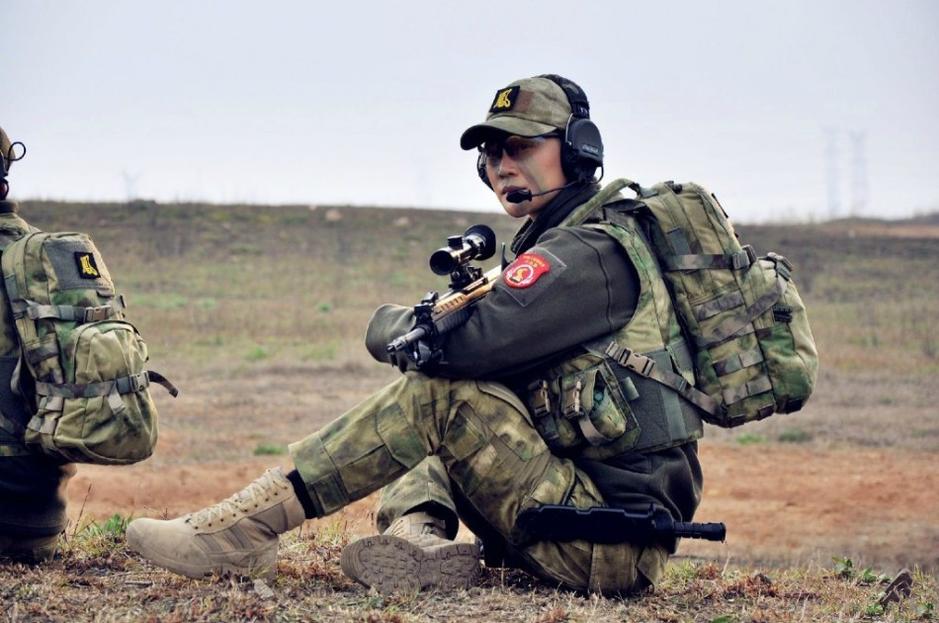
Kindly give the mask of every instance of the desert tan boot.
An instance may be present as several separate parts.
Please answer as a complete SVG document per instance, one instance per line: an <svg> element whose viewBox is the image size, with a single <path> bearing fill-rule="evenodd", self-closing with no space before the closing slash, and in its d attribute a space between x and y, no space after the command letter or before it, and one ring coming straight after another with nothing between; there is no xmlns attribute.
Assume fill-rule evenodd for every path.
<svg viewBox="0 0 939 623"><path fill-rule="evenodd" d="M132 522L127 529L127 540L129 547L154 564L179 574L194 578L215 574L222 575L273 576L278 548L278 535L299 526L305 519L305 513L291 483L279 468L269 470L241 491L226 500L197 512L168 521L141 518Z"/></svg>
<svg viewBox="0 0 939 623"><path fill-rule="evenodd" d="M383 534L359 540L344 548L341 558L341 568L347 576L384 594L396 592L416 592L423 589L434 588L448 590L471 587L477 580L479 572L479 547L471 543L458 543L446 538L444 522L426 513L416 511L396 519Z"/></svg>

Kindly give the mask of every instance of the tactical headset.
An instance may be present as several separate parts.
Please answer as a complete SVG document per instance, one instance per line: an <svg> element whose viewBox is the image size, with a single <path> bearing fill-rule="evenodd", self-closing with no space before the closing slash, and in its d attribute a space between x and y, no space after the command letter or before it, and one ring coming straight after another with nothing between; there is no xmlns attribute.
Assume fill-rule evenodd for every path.
<svg viewBox="0 0 939 623"><path fill-rule="evenodd" d="M7 153L3 153L2 149L0 149L0 179L5 179L9 172L10 163L20 160L25 156L26 150L25 145L19 141L11 142L11 143ZM17 154L17 147L19 147L19 154Z"/></svg>
<svg viewBox="0 0 939 623"><path fill-rule="evenodd" d="M585 181L595 172L596 168L603 166L603 146L599 128L590 120L589 109L589 102L583 90L574 82L555 74L544 74L536 77L549 79L564 91L572 111L565 128L561 149L561 165L566 178L571 182ZM481 152L477 160L477 173L482 181L491 188L486 169L486 155Z"/></svg>
<svg viewBox="0 0 939 623"><path fill-rule="evenodd" d="M25 155L25 145L21 142L17 141L11 143L7 153L2 153L2 149L0 149L0 200L5 199L9 191L9 185L7 179L10 163L22 159ZM17 156L15 152L18 145L22 151Z"/></svg>

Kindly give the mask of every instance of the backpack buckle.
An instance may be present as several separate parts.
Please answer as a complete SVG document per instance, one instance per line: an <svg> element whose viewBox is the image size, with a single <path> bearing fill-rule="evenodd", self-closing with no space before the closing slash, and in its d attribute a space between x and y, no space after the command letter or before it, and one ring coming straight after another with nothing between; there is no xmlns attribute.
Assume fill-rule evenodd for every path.
<svg viewBox="0 0 939 623"><path fill-rule="evenodd" d="M620 365L637 373L647 378L655 368L655 361L648 357L635 352L627 347L621 346L612 341L606 348L605 353L616 361Z"/></svg>
<svg viewBox="0 0 939 623"><path fill-rule="evenodd" d="M533 416L537 418L543 417L550 412L551 406L548 381L544 380L536 380L527 387L530 393L530 406Z"/></svg>
<svg viewBox="0 0 939 623"><path fill-rule="evenodd" d="M757 261L757 256L754 248L750 245L742 246L743 252L732 255L732 266L734 270L740 270L748 267Z"/></svg>
<svg viewBox="0 0 939 623"><path fill-rule="evenodd" d="M111 311L111 307L107 305L103 306L95 307L86 307L83 314L82 323L88 323L97 321L106 320L109 316Z"/></svg>

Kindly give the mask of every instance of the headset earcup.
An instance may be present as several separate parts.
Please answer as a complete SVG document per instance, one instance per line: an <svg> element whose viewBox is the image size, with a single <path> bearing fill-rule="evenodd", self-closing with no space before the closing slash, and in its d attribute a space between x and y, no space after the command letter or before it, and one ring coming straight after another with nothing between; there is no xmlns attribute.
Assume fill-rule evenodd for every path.
<svg viewBox="0 0 939 623"><path fill-rule="evenodd" d="M562 166L569 181L585 177L603 164L603 147L599 129L589 118L572 118L568 124L562 150Z"/></svg>
<svg viewBox="0 0 939 623"><path fill-rule="evenodd" d="M486 167L486 159L484 153L480 152L477 159L477 173L482 182L488 187L492 190L492 187L488 178Z"/></svg>

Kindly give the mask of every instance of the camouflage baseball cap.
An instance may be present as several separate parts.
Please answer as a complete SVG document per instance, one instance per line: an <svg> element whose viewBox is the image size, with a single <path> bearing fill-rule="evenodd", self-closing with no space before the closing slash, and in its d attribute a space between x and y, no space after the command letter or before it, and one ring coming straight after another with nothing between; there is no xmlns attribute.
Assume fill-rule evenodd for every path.
<svg viewBox="0 0 939 623"><path fill-rule="evenodd" d="M550 79L542 77L534 77L518 80L497 91L494 97L485 122L471 126L461 136L460 145L466 151L478 146L493 134L509 134L528 137L539 136L565 128L572 111L567 96L562 88Z"/></svg>

